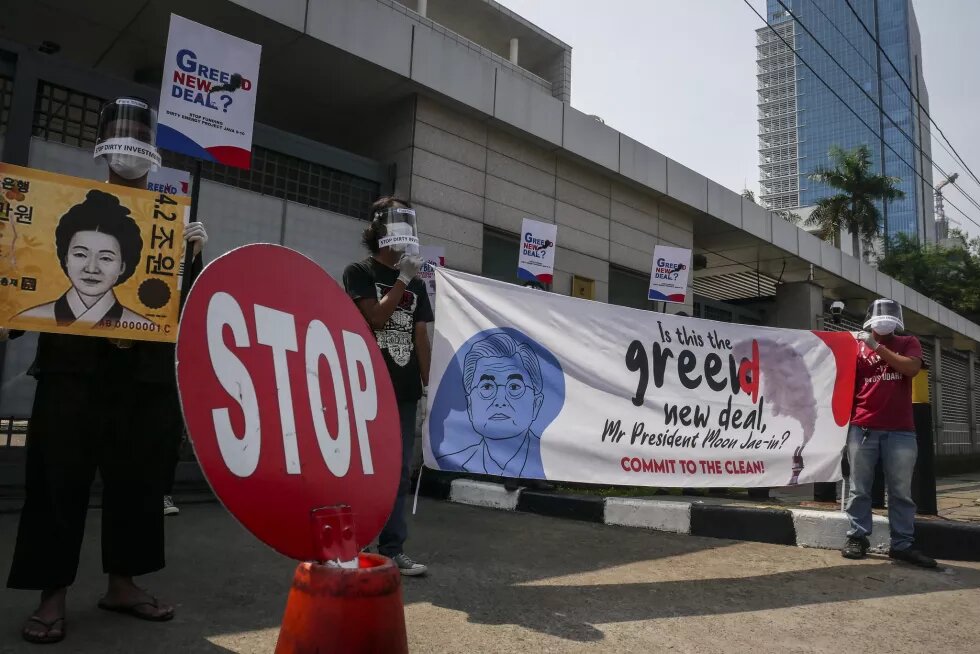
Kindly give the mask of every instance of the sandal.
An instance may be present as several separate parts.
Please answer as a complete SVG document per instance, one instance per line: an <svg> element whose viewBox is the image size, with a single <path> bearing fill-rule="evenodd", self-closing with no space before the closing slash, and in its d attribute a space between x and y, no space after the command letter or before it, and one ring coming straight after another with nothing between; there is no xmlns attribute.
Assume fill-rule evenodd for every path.
<svg viewBox="0 0 980 654"><path fill-rule="evenodd" d="M164 622L172 620L174 616L174 611L172 608L168 613L159 614L145 609L160 609L157 598L153 598L149 601L138 602L131 604L121 604L117 605L108 603L103 597L98 603L98 608L103 610L131 616L142 620L154 622Z"/></svg>
<svg viewBox="0 0 980 654"><path fill-rule="evenodd" d="M36 616L32 616L26 621L22 631L22 636L25 641L36 644L50 644L57 643L63 640L66 634L64 617L57 618L51 622L47 622ZM36 635L29 632L27 626L33 623L43 626L46 630L43 635ZM53 630L57 633L52 634ZM60 622L60 630L58 627Z"/></svg>

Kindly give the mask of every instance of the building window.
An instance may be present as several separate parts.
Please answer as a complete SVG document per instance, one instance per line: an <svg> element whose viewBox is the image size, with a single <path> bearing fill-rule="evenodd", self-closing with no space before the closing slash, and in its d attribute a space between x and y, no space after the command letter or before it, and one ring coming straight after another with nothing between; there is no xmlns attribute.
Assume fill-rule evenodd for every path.
<svg viewBox="0 0 980 654"><path fill-rule="evenodd" d="M732 322L733 318L733 315L731 311L724 310L711 305L704 305L704 319L713 320L723 322Z"/></svg>
<svg viewBox="0 0 980 654"><path fill-rule="evenodd" d="M226 166L212 162L202 162L202 178L259 193L365 220L369 219L370 205L380 196L380 185L375 182L259 146L253 146L252 163L251 168L247 170ZM164 165L191 171L196 161L191 157L162 150Z"/></svg>
<svg viewBox="0 0 980 654"><path fill-rule="evenodd" d="M648 295L650 283L650 275L610 265L609 279L608 302L611 304L653 311L658 310L660 303L649 300Z"/></svg>
<svg viewBox="0 0 980 654"><path fill-rule="evenodd" d="M39 84L35 107L33 125L33 136L78 147L94 147L96 140L100 108L104 103L103 99L43 81Z"/></svg>
<svg viewBox="0 0 980 654"><path fill-rule="evenodd" d="M6 133L13 93L13 79L5 76L0 76L0 135Z"/></svg>
<svg viewBox="0 0 980 654"><path fill-rule="evenodd" d="M483 241L482 262L482 275L488 278L516 284L521 283L517 275L519 255L519 239L517 235L485 229Z"/></svg>
<svg viewBox="0 0 980 654"><path fill-rule="evenodd" d="M379 183L285 154L254 145L251 170L244 170L210 162L202 162L202 178L259 193L361 219L368 219L370 205L380 194ZM84 148L95 147L99 114L104 99L41 81L35 105L33 136ZM191 171L196 163L192 157L161 150L164 166ZM0 96L9 108L9 94ZM0 95L4 88L0 77ZM6 115L5 109L2 115L5 123Z"/></svg>

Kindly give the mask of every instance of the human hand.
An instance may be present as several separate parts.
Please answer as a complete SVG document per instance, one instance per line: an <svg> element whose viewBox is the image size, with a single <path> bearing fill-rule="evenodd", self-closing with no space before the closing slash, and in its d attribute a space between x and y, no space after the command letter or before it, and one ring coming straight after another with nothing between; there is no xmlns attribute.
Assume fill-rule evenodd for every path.
<svg viewBox="0 0 980 654"><path fill-rule="evenodd" d="M191 222L185 227L184 234L184 239L192 245L195 258L201 254L204 246L208 240L208 236L203 224L200 222Z"/></svg>
<svg viewBox="0 0 980 654"><path fill-rule="evenodd" d="M857 340L864 343L867 347L873 351L877 351L879 345L871 332L861 331L857 336Z"/></svg>
<svg viewBox="0 0 980 654"><path fill-rule="evenodd" d="M406 286L418 275L422 262L421 257L417 256L402 255L397 264L397 268L400 273L398 279L403 282Z"/></svg>

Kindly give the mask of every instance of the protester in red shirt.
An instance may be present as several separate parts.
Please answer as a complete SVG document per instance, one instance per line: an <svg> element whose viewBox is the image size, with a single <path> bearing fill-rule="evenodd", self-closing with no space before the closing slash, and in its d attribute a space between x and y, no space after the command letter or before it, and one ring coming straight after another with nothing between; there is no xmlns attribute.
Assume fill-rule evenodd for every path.
<svg viewBox="0 0 980 654"><path fill-rule="evenodd" d="M878 299L869 307L863 331L858 335L859 345L856 369L855 399L847 442L848 457L850 465L850 491L846 509L850 524L842 554L845 558L858 559L865 557L870 544L868 538L872 530L871 494L876 464L881 458L888 495L888 509L891 538L889 553L891 558L929 568L936 567L937 562L913 548L914 519L916 508L911 496L911 482L917 455L917 446L912 408L912 379L922 367L922 351L917 337L910 335L896 335L895 331L904 329L901 306L893 300Z"/></svg>

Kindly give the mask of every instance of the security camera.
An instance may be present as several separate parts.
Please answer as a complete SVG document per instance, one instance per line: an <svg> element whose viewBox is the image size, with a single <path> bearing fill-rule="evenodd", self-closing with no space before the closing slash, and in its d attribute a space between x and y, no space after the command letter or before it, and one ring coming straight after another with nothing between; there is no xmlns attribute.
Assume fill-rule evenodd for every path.
<svg viewBox="0 0 980 654"><path fill-rule="evenodd" d="M830 307L830 311L832 316L833 322L836 324L840 324L842 315L844 311L845 307L844 302L838 300L833 302Z"/></svg>

